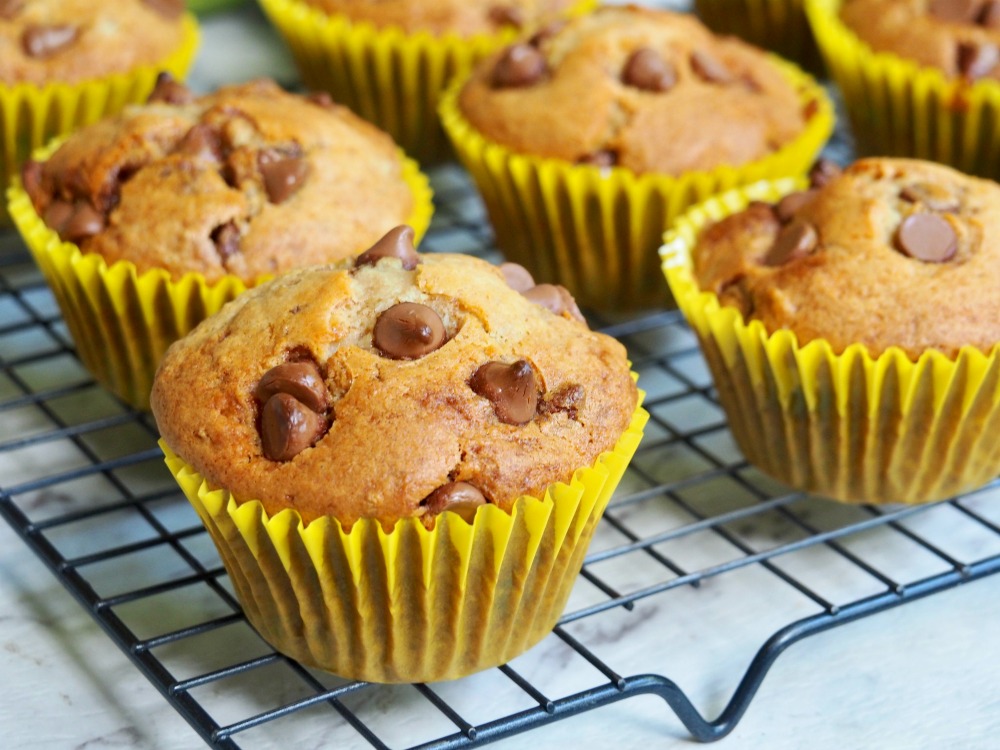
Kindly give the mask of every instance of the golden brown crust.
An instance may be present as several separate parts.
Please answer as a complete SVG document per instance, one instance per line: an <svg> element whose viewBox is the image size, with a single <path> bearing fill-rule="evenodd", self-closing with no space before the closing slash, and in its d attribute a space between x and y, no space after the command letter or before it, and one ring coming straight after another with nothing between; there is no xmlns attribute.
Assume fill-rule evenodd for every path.
<svg viewBox="0 0 1000 750"><path fill-rule="evenodd" d="M907 159L866 159L855 163L797 210L793 217L814 227L819 241L813 252L770 267L765 262L784 226L766 205L754 204L704 231L694 252L695 270L701 287L719 294L722 302L739 308L752 319L761 320L769 331L791 329L802 343L822 337L839 353L853 343L863 343L874 357L894 345L914 360L929 348L953 355L966 344L988 352L1000 339L1000 241L1000 186L990 181L972 178L941 165ZM957 243L953 257L942 262L930 262L909 256L901 249L899 232L905 218L915 215L933 215L947 223Z"/></svg>
<svg viewBox="0 0 1000 750"><path fill-rule="evenodd" d="M983 12L985 3L968 2L970 13L968 20L945 20L928 10L934 4L933 0L847 0L840 11L841 19L861 39L875 50L892 53L927 66L939 68L949 77L957 77L966 73L961 69L959 47L964 44L973 46L988 45L996 49L1000 44L1000 28L990 28L975 20ZM971 77L1000 79L1000 57Z"/></svg>
<svg viewBox="0 0 1000 750"><path fill-rule="evenodd" d="M286 92L267 80L225 88L185 104L149 103L78 131L44 163L35 187L25 182L36 209L44 219L53 203L88 204L107 217L101 232L75 240L84 252L100 253L109 263L126 258L141 271L164 267L175 279L188 272L202 273L210 283L230 273L250 283L260 276L300 266L333 261L360 252L391 227L409 220L415 199L402 176L403 160L390 138L342 107L329 107ZM290 155L303 166L304 177L292 193L277 203L269 196L260 160L267 153ZM207 130L219 145L216 154L186 146L195 127Z"/></svg>
<svg viewBox="0 0 1000 750"><path fill-rule="evenodd" d="M154 64L161 61L180 46L183 37L181 15L161 12L143 0L32 0L22 3L8 2L3 5L9 11L0 13L0 82L41 84L58 81L75 82L130 70L140 65ZM60 40L60 34L72 35L72 39L49 54L29 55L25 47L25 36L47 28L75 29L75 32L59 32L50 39Z"/></svg>
<svg viewBox="0 0 1000 750"><path fill-rule="evenodd" d="M460 95L459 105L463 114L485 137L519 152L577 162L604 151L616 154L616 163L635 172L679 173L713 168L721 164L742 164L767 155L797 137L805 123L798 95L782 73L759 51L735 39L715 37L693 17L630 6L626 8L609 7L574 21L538 45L549 72L532 86L497 87L491 79L502 52L481 63ZM677 81L668 91L648 91L623 83L623 71L631 55L641 48L653 49L673 70ZM707 54L722 65L732 79L728 83L712 82L698 72L692 56Z"/></svg>
<svg viewBox="0 0 1000 750"><path fill-rule="evenodd" d="M609 337L591 332L567 313L557 316L508 287L499 270L478 259L457 255L424 255L415 270L407 272L396 258L353 269L351 263L295 271L244 294L169 350L157 374L150 403L165 442L215 486L226 487L239 499L259 498L270 514L291 506L308 519L330 514L348 525L360 517L375 517L386 523L425 512L419 503L442 485L457 481L473 483L490 501L507 510L522 493L540 495L552 481L568 481L575 469L592 464L601 453L612 448L627 427L637 400L623 347ZM318 362L332 398L334 419L320 441L286 462L270 461L262 453L255 388L268 369L303 356ZM392 360L372 346L372 330L379 313L400 301L419 302L433 308L442 318L450 339L436 351L414 360ZM489 361L513 362L526 358L538 376L542 398L535 418L523 425L502 423L489 400L475 392L468 382L480 366Z"/></svg>
<svg viewBox="0 0 1000 750"><path fill-rule="evenodd" d="M307 4L332 15L337 14L346 16L353 21L370 23L379 28L398 27L409 33L425 31L440 35L450 32L465 36L481 33L494 33L506 27L527 31L538 27L553 19L573 5L576 0L435 0L431 3L424 0L302 0Z"/></svg>

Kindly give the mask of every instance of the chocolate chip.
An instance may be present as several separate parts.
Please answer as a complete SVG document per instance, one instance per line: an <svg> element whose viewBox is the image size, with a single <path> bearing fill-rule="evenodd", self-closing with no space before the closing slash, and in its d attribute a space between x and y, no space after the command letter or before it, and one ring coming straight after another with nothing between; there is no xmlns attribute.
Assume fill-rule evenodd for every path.
<svg viewBox="0 0 1000 750"><path fill-rule="evenodd" d="M896 234L896 248L905 255L924 262L943 262L952 258L957 251L958 237L949 222L936 214L916 213L907 217L901 224Z"/></svg>
<svg viewBox="0 0 1000 750"><path fill-rule="evenodd" d="M262 151L258 158L258 164L264 184L265 190L271 203L280 204L287 200L300 189L309 171L309 164L300 155L283 155L277 152L269 151Z"/></svg>
<svg viewBox="0 0 1000 750"><path fill-rule="evenodd" d="M43 191L42 187L43 175L43 163L29 158L23 165L21 171L21 177L22 187L36 206Z"/></svg>
<svg viewBox="0 0 1000 750"><path fill-rule="evenodd" d="M495 66L492 76L492 85L496 88L511 88L526 87L537 83L546 74L547 66L545 58L536 48L528 44L520 43L508 47L500 57Z"/></svg>
<svg viewBox="0 0 1000 750"><path fill-rule="evenodd" d="M1000 29L1000 0L990 0L984 4L975 21L980 25L990 29Z"/></svg>
<svg viewBox="0 0 1000 750"><path fill-rule="evenodd" d="M169 72L163 71L158 74L154 87L146 102L161 102L179 105L189 104L194 101L195 95L187 86L175 80Z"/></svg>
<svg viewBox="0 0 1000 750"><path fill-rule="evenodd" d="M72 216L74 212L74 207L72 203L56 199L46 208L42 217L45 224L52 230L61 235L65 226Z"/></svg>
<svg viewBox="0 0 1000 750"><path fill-rule="evenodd" d="M143 0L143 2L153 10L166 18L177 18L184 12L185 6L183 0Z"/></svg>
<svg viewBox="0 0 1000 750"><path fill-rule="evenodd" d="M426 515L435 516L444 511L449 511L457 513L467 522L472 523L477 508L488 503L482 492L472 484L465 482L452 482L439 487L420 503L426 510Z"/></svg>
<svg viewBox="0 0 1000 750"><path fill-rule="evenodd" d="M276 393L265 403L261 413L261 436L263 453L266 458L275 461L287 461L315 443L327 425L324 418L287 393Z"/></svg>
<svg viewBox="0 0 1000 750"><path fill-rule="evenodd" d="M718 295L720 302L725 306L733 307L739 310L744 319L749 319L755 309L754 299L750 293L745 275L741 274L724 283L719 290Z"/></svg>
<svg viewBox="0 0 1000 750"><path fill-rule="evenodd" d="M950 22L967 22L973 19L978 4L977 0L932 0L928 8L929 13L939 19Z"/></svg>
<svg viewBox="0 0 1000 750"><path fill-rule="evenodd" d="M904 186L899 195L902 199L912 203L919 203L931 211L944 212L955 212L960 206L959 200L948 189L932 183L914 183Z"/></svg>
<svg viewBox="0 0 1000 750"><path fill-rule="evenodd" d="M815 190L793 192L783 197L775 206L775 212L778 218L782 223L786 223L790 222L798 211L815 197Z"/></svg>
<svg viewBox="0 0 1000 750"><path fill-rule="evenodd" d="M475 393L491 402L496 416L503 424L522 425L532 420L536 412L538 397L536 379L533 367L524 359L511 364L499 362L489 362L479 367L468 383Z"/></svg>
<svg viewBox="0 0 1000 750"><path fill-rule="evenodd" d="M210 237L223 264L225 264L231 257L239 252L240 246L240 232L234 221L230 221L217 227L210 232Z"/></svg>
<svg viewBox="0 0 1000 750"><path fill-rule="evenodd" d="M659 53L649 48L640 48L631 54L626 62L621 75L622 82L629 86L645 91L654 92L667 92L675 85L677 80L676 73L672 65L663 59Z"/></svg>
<svg viewBox="0 0 1000 750"><path fill-rule="evenodd" d="M577 321L585 323L584 318L571 294L561 285L541 284L521 293L530 301L547 309L557 315L568 314Z"/></svg>
<svg viewBox="0 0 1000 750"><path fill-rule="evenodd" d="M262 403L266 403L270 398L278 393L287 393L313 411L321 414L327 411L329 404L328 393L318 366L312 361L286 362L272 368L263 375L255 390L255 397Z"/></svg>
<svg viewBox="0 0 1000 750"><path fill-rule="evenodd" d="M711 54L702 50L694 50L689 57L692 68L697 75L709 83L726 84L731 83L735 78L726 66Z"/></svg>
<svg viewBox="0 0 1000 750"><path fill-rule="evenodd" d="M488 15L489 20L495 25L500 26L509 26L519 29L524 27L526 21L524 11L520 8L516 6L495 6L489 10Z"/></svg>
<svg viewBox="0 0 1000 750"><path fill-rule="evenodd" d="M410 360L422 357L438 349L445 343L446 333L441 317L430 307L416 303L403 302L395 305L382 312L375 323L373 334L373 344L383 355L392 359L403 359Z"/></svg>
<svg viewBox="0 0 1000 750"><path fill-rule="evenodd" d="M335 104L330 94L324 91L315 91L305 95L306 100L324 109L335 109Z"/></svg>
<svg viewBox="0 0 1000 750"><path fill-rule="evenodd" d="M834 162L825 158L820 158L812 166L808 174L810 186L814 188L822 188L842 173L842 168Z"/></svg>
<svg viewBox="0 0 1000 750"><path fill-rule="evenodd" d="M508 286L518 292L524 292L529 290L535 286L534 280L530 272L524 267L519 264L510 262L500 264L499 268Z"/></svg>
<svg viewBox="0 0 1000 750"><path fill-rule="evenodd" d="M411 226L401 225L392 229L356 259L354 266L375 265L384 258L396 258L400 260L404 269L412 270L421 262L414 246L415 234Z"/></svg>
<svg viewBox="0 0 1000 750"><path fill-rule="evenodd" d="M0 18L7 20L13 20L20 12L23 8L24 4L24 0L0 0Z"/></svg>
<svg viewBox="0 0 1000 750"><path fill-rule="evenodd" d="M818 245L818 235L812 224L801 219L794 219L780 231L771 249L763 260L764 265L775 267L805 257L813 253Z"/></svg>
<svg viewBox="0 0 1000 750"><path fill-rule="evenodd" d="M55 55L70 46L77 38L79 34L78 27L71 25L30 25L23 30L21 37L21 42L23 50L29 57L43 59Z"/></svg>
<svg viewBox="0 0 1000 750"><path fill-rule="evenodd" d="M577 419L579 409L583 407L585 392L580 384L567 384L546 396L538 405L538 411L543 414L549 415L557 413L565 413L572 421Z"/></svg>
<svg viewBox="0 0 1000 750"><path fill-rule="evenodd" d="M85 201L80 201L75 204L72 215L64 225L60 235L64 240L77 243L102 231L106 223L105 216Z"/></svg>
<svg viewBox="0 0 1000 750"><path fill-rule="evenodd" d="M1000 60L1000 50L996 45L987 42L980 44L969 42L960 42L957 48L957 66L960 74L970 81L974 81L989 75Z"/></svg>
<svg viewBox="0 0 1000 750"><path fill-rule="evenodd" d="M538 47L547 40L555 36L566 27L568 21L562 20L558 20L550 23L538 30L529 38L528 43L534 47Z"/></svg>
<svg viewBox="0 0 1000 750"><path fill-rule="evenodd" d="M618 160L617 152L603 149L583 156L577 160L577 164L594 166L604 168L614 166Z"/></svg>
<svg viewBox="0 0 1000 750"><path fill-rule="evenodd" d="M221 138L218 132L210 125L203 123L199 123L190 128L178 143L174 152L198 159L220 163L223 158L223 152Z"/></svg>

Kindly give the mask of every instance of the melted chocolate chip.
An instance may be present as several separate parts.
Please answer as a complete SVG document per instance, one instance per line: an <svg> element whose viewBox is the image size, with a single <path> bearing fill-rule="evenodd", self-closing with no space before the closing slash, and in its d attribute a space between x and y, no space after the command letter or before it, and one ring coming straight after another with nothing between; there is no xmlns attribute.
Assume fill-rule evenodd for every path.
<svg viewBox="0 0 1000 750"><path fill-rule="evenodd" d="M23 165L21 171L21 180L23 188L36 205L43 192L42 188L43 174L43 163L29 158Z"/></svg>
<svg viewBox="0 0 1000 750"><path fill-rule="evenodd" d="M983 5L975 21L980 25L990 29L1000 29L1000 0L990 0Z"/></svg>
<svg viewBox="0 0 1000 750"><path fill-rule="evenodd" d="M538 30L529 38L528 43L534 47L538 47L547 40L555 36L566 27L568 21L562 20L558 20L550 23Z"/></svg>
<svg viewBox="0 0 1000 750"><path fill-rule="evenodd" d="M64 50L74 43L79 34L79 28L72 25L30 25L22 32L21 39L22 47L26 55L33 58L42 59L50 57Z"/></svg>
<svg viewBox="0 0 1000 750"><path fill-rule="evenodd" d="M585 394L583 387L578 384L567 384L546 396L538 405L538 411L543 414L549 415L557 413L565 413L572 421L577 419L579 409L583 407Z"/></svg>
<svg viewBox="0 0 1000 750"><path fill-rule="evenodd" d="M300 155L284 155L269 151L263 151L258 158L258 165L264 184L265 190L271 203L280 204L292 197L301 187L309 172L309 165Z"/></svg>
<svg viewBox="0 0 1000 750"><path fill-rule="evenodd" d="M594 166L604 168L614 166L618 162L618 157L616 152L609 150L602 149L581 157L577 160L577 164Z"/></svg>
<svg viewBox="0 0 1000 750"><path fill-rule="evenodd" d="M774 267L805 257L813 253L818 245L818 234L812 224L801 219L794 219L780 231L771 249L762 262L766 265Z"/></svg>
<svg viewBox="0 0 1000 750"><path fill-rule="evenodd" d="M185 6L183 0L143 0L143 2L153 10L166 18L177 18L184 12Z"/></svg>
<svg viewBox="0 0 1000 750"><path fill-rule="evenodd" d="M187 86L175 80L169 72L163 71L158 74L153 90L148 97L147 102L161 102L179 105L189 104L194 101L195 95Z"/></svg>
<svg viewBox="0 0 1000 750"><path fill-rule="evenodd" d="M522 425L532 420L536 412L538 400L537 384L534 370L526 360L519 360L511 365L500 362L489 362L479 367L468 383L475 393L491 402L496 416L503 424Z"/></svg>
<svg viewBox="0 0 1000 750"><path fill-rule="evenodd" d="M388 358L410 360L422 357L440 348L446 341L446 332L440 316L430 307L416 303L403 302L395 305L382 312L376 321L373 333L373 344L378 351Z"/></svg>
<svg viewBox="0 0 1000 750"><path fill-rule="evenodd" d="M621 75L622 82L627 85L644 91L655 92L665 92L670 90L677 82L676 72L671 64L664 60L660 54L651 48L641 48L632 53L626 62Z"/></svg>
<svg viewBox="0 0 1000 750"><path fill-rule="evenodd" d="M0 0L0 18L7 20L13 20L20 12L24 8L25 0Z"/></svg>
<svg viewBox="0 0 1000 750"><path fill-rule="evenodd" d="M924 262L944 262L952 258L957 251L958 237L949 222L936 214L916 213L907 217L901 224L896 235L896 248L905 255Z"/></svg>
<svg viewBox="0 0 1000 750"><path fill-rule="evenodd" d="M45 210L42 218L46 225L55 232L61 235L65 226L72 216L74 212L74 206L70 202L59 200L54 200Z"/></svg>
<svg viewBox="0 0 1000 750"><path fill-rule="evenodd" d="M211 125L200 123L191 127L178 143L174 151L194 158L219 163L223 158L223 149L220 135Z"/></svg>
<svg viewBox="0 0 1000 750"><path fill-rule="evenodd" d="M543 55L534 47L528 44L520 43L508 47L496 63L492 76L492 85L496 88L515 88L531 86L543 78L547 69L547 64Z"/></svg>
<svg viewBox="0 0 1000 750"><path fill-rule="evenodd" d="M904 187L900 192L900 197L908 202L921 204L931 211L944 212L955 212L960 206L958 199L947 189L932 183L914 183Z"/></svg>
<svg viewBox="0 0 1000 750"><path fill-rule="evenodd" d="M60 235L64 240L77 243L102 231L105 227L106 220L104 214L98 211L87 202L81 201L75 204L72 215L64 225Z"/></svg>
<svg viewBox="0 0 1000 750"><path fill-rule="evenodd" d="M535 282L530 272L524 267L516 263L508 262L500 264L499 268L508 286L518 292L526 292L535 286Z"/></svg>
<svg viewBox="0 0 1000 750"><path fill-rule="evenodd" d="M584 318L571 294L562 285L540 284L522 293L526 298L558 315L566 313L579 322L586 323Z"/></svg>
<svg viewBox="0 0 1000 750"><path fill-rule="evenodd" d="M526 22L524 11L520 8L516 6L495 6L489 10L488 15L489 20L496 26L506 26L513 27L518 29L523 28Z"/></svg>
<svg viewBox="0 0 1000 750"><path fill-rule="evenodd" d="M405 224L392 229L356 259L354 266L375 265L384 258L396 258L400 260L404 269L413 270L421 262L414 246L415 234L413 229Z"/></svg>
<svg viewBox="0 0 1000 750"><path fill-rule="evenodd" d="M951 22L968 22L972 20L976 12L977 0L932 0L928 6L928 10L930 14L941 20Z"/></svg>
<svg viewBox="0 0 1000 750"><path fill-rule="evenodd" d="M957 45L957 66L960 74L971 82L989 75L1000 60L1000 49L994 44L987 42L982 43L962 42Z"/></svg>
<svg viewBox="0 0 1000 750"><path fill-rule="evenodd" d="M313 411L321 414L327 411L329 404L328 393L318 366L310 360L285 363L272 368L262 377L255 390L255 397L262 403L266 403L270 398L278 393L287 393Z"/></svg>
<svg viewBox="0 0 1000 750"><path fill-rule="evenodd" d="M808 174L810 186L814 188L822 188L843 172L842 168L834 162L825 158L820 158L812 166Z"/></svg>
<svg viewBox="0 0 1000 750"><path fill-rule="evenodd" d="M734 76L725 65L712 55L702 50L694 50L690 56L690 63L695 73L706 82L720 84L728 84L734 81Z"/></svg>
<svg viewBox="0 0 1000 750"><path fill-rule="evenodd" d="M223 264L224 264L233 256L239 252L240 244L240 233L238 228L233 220L219 226L212 230L210 237Z"/></svg>
<svg viewBox="0 0 1000 750"><path fill-rule="evenodd" d="M775 212L779 220L783 223L787 223L791 221L799 210L811 201L815 196L815 190L793 192L783 197L775 206Z"/></svg>
<svg viewBox="0 0 1000 750"><path fill-rule="evenodd" d="M488 503L482 492L472 484L465 482L452 482L439 487L420 503L425 508L427 516L435 516L445 511L457 512L467 522L472 523L477 508Z"/></svg>
<svg viewBox="0 0 1000 750"><path fill-rule="evenodd" d="M263 453L266 458L275 461L287 461L315 443L322 434L326 426L324 418L287 393L276 393L265 403L261 413L261 437Z"/></svg>

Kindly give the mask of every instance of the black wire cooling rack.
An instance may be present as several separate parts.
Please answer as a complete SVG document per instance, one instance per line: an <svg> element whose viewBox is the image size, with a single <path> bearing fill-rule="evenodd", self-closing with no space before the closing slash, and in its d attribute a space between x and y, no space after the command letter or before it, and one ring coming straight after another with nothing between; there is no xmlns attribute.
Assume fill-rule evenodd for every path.
<svg viewBox="0 0 1000 750"><path fill-rule="evenodd" d="M292 747L299 731L324 738L323 746L451 748L476 746L641 694L660 695L696 740L713 741L733 731L774 661L790 645L811 635L1000 570L1000 509L995 501L997 483L968 496L921 508L846 506L789 492L752 469L735 449L693 336L676 311L591 323L626 343L652 413L645 439L601 523L569 605L553 635L512 663L460 681L430 685L378 686L344 680L303 667L272 651L246 624L211 542L163 466L151 417L129 409L100 389L81 367L50 295L17 237L4 237L0 257L0 513L114 641L210 746L218 748ZM481 206L461 169L450 165L432 173L439 208L424 250L471 251L497 261ZM708 720L676 682L650 670L686 659L713 673L736 663L722 684L735 686L715 703L722 711ZM705 626L714 619L738 617L746 623L747 660L696 657L717 647ZM397 729L419 714L422 735L403 734ZM489 693L489 709L468 704L468 695ZM752 590L755 596L736 598L736 590Z"/></svg>

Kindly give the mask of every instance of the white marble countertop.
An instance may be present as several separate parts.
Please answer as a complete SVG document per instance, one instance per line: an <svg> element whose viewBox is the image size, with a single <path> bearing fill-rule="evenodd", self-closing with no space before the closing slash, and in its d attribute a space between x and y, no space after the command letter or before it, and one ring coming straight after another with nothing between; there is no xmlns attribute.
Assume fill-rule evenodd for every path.
<svg viewBox="0 0 1000 750"><path fill-rule="evenodd" d="M995 677L1000 660L1000 576L996 576L809 638L781 655L735 732L716 745L724 750L813 748L817 750L852 748L994 748L1000 731L1000 694ZM0 522L0 748L44 750L120 748L171 750L204 746L198 736L147 681L6 525ZM660 613L656 596L637 605L658 616L630 619L630 629L663 629L675 653L668 664L647 649L656 632L627 633L636 648L619 647L619 659L641 671L662 672L688 691L699 710L713 717L728 699L749 658L770 632L751 620L756 593L751 580L706 590L702 596L714 596L720 631L699 643L700 634L683 632L684 612ZM637 697L496 743L506 749L567 746L680 748L692 745L681 725L658 697ZM267 73L287 82L296 78L289 60L255 10L216 15L205 24L203 47L192 79L199 89ZM315 731L295 747L335 747L325 723L315 722ZM551 680L561 679L559 662L546 663L548 642L529 655ZM0 416L0 442L13 438L16 426ZM664 628L664 622L678 622L680 635ZM389 703L373 709L391 716L394 707ZM611 632L608 640L621 644L623 633ZM419 734L417 725L399 730L402 742L410 729Z"/></svg>

